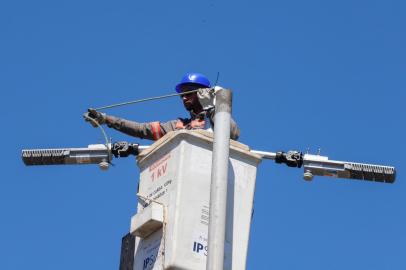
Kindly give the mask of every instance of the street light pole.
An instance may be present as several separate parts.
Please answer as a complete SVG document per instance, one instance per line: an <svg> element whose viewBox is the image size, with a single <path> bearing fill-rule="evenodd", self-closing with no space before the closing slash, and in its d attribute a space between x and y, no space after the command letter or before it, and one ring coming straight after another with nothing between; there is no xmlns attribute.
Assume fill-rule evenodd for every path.
<svg viewBox="0 0 406 270"><path fill-rule="evenodd" d="M229 156L230 134L231 113L232 101L232 94L231 90L221 89L216 92L216 103L214 121L214 137L212 157L212 168L211 179L210 202L209 226L208 241L208 252L206 270L222 270L224 263L225 230L226 226L226 213L227 193L228 171Z"/></svg>

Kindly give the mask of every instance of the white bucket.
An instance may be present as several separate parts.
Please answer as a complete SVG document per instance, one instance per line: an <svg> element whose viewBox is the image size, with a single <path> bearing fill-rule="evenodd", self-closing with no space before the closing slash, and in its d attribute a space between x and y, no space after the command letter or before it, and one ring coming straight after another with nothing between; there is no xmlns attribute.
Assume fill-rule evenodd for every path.
<svg viewBox="0 0 406 270"><path fill-rule="evenodd" d="M210 188L213 139L211 132L200 131L183 131L171 132L138 155L138 164L141 172L139 186L139 196L138 213L132 218L131 233L137 235L135 247L134 270L156 270L179 269L206 270L206 265L208 233ZM226 239L225 248L225 269L232 270L245 269L246 263L257 167L261 160L260 156L250 152L248 147L235 141L230 141L230 160L228 182Z"/></svg>

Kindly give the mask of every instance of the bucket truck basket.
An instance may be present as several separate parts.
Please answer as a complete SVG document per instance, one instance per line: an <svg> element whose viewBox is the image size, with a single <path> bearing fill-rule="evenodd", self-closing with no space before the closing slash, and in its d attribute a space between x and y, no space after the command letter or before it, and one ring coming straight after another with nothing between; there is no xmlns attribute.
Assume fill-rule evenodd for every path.
<svg viewBox="0 0 406 270"><path fill-rule="evenodd" d="M208 233L210 188L213 140L212 133L205 131L184 131L170 132L146 150L142 151L138 156L138 165L140 169L140 174L138 198L138 212L132 219L130 232L135 237L134 270L181 269L206 270L206 264ZM234 270L245 269L252 212L257 167L261 160L260 156L250 152L247 146L235 141L230 141L230 149L227 206L227 229L225 247L225 269Z"/></svg>

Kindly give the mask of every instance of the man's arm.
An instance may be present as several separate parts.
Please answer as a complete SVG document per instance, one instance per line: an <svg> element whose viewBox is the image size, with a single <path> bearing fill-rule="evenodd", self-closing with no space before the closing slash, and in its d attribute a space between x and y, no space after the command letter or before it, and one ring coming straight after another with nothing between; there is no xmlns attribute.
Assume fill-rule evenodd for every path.
<svg viewBox="0 0 406 270"><path fill-rule="evenodd" d="M237 124L233 118L231 118L230 125L230 138L234 140L238 140L238 139L240 135L240 130ZM210 119L211 123L213 126L214 127L215 109L213 108L207 112L207 114Z"/></svg>
<svg viewBox="0 0 406 270"><path fill-rule="evenodd" d="M231 119L230 130L230 138L234 140L238 140L238 139L240 135L240 130L235 121L232 117Z"/></svg>
<svg viewBox="0 0 406 270"><path fill-rule="evenodd" d="M106 115L106 123L108 127L113 128L128 135L144 139L154 140L158 140L170 131L176 130L175 129L176 120L171 121L163 123L157 122L141 123L120 118L114 116Z"/></svg>
<svg viewBox="0 0 406 270"><path fill-rule="evenodd" d="M206 110L209 117L212 125L214 126L215 103L215 94L218 90L223 89L223 88L219 86L215 86L213 90L213 88L203 88L198 91L197 94L199 102L202 106L204 110ZM230 131L230 138L237 141L240 135L240 131L235 121L231 118Z"/></svg>
<svg viewBox="0 0 406 270"><path fill-rule="evenodd" d="M141 123L120 118L102 113L90 108L83 116L93 127L97 127L98 125L107 124L108 127L113 128L128 135L144 139L157 140L163 136L167 133L176 129L176 124L177 120L170 121L165 123L155 122L145 123Z"/></svg>

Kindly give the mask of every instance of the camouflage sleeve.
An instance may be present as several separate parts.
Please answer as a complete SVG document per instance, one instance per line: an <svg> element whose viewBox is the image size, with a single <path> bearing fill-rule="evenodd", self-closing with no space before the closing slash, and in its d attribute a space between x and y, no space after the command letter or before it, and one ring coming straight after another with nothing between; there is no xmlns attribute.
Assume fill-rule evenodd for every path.
<svg viewBox="0 0 406 270"><path fill-rule="evenodd" d="M233 118L231 118L230 129L230 138L234 140L238 140L238 139L240 135L240 130L237 124ZM213 126L214 128L214 122L215 110L213 109L209 111L208 110L208 115L210 119L211 123Z"/></svg>
<svg viewBox="0 0 406 270"><path fill-rule="evenodd" d="M108 127L113 128L121 132L131 136L137 137L142 139L157 140L163 136L170 131L175 130L176 122L178 120L174 120L163 123L158 122L142 123L131 121L113 116L108 115L106 118L106 123Z"/></svg>

